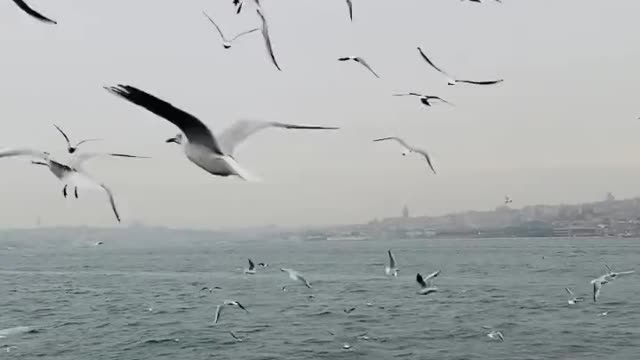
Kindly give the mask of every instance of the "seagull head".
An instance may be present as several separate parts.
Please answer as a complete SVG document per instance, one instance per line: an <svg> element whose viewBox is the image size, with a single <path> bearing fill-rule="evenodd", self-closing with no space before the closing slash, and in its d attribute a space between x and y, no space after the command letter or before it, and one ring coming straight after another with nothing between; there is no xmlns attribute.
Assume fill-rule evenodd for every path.
<svg viewBox="0 0 640 360"><path fill-rule="evenodd" d="M181 134L179 134L175 136L175 137L167 139L166 142L167 143L171 143L182 144L183 140L183 135Z"/></svg>
<svg viewBox="0 0 640 360"><path fill-rule="evenodd" d="M452 79L448 79L447 84L450 86L456 85L456 80Z"/></svg>

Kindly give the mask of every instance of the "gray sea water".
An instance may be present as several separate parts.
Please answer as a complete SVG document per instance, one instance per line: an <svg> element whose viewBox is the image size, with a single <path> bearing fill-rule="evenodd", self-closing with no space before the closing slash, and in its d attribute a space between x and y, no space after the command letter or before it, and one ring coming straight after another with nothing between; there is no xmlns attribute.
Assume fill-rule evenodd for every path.
<svg viewBox="0 0 640 360"><path fill-rule="evenodd" d="M317 242L257 241L196 241L185 238L162 244L135 239L107 241L100 246L79 242L0 242L0 329L22 327L0 339L0 359L355 359L640 359L640 273L606 284L598 303L592 303L590 280L604 273L605 262L617 270L640 269L640 242L632 239L520 239ZM440 292L427 296L417 296L416 272L429 273L438 269L443 270L436 282ZM226 307L218 324L212 324L215 306L227 298L243 303L250 313ZM385 277L386 249L393 248L401 269L399 278ZM278 269L283 265L304 273L313 286L311 290L294 282ZM248 258L272 265L252 276L242 275ZM567 306L566 286L588 300L575 306ZM489 340L485 325L504 332L505 342ZM202 286L221 286L222 291L198 293ZM238 342L228 333L232 331L244 341ZM357 307L348 315L343 309ZM366 331L368 339L357 338Z"/></svg>

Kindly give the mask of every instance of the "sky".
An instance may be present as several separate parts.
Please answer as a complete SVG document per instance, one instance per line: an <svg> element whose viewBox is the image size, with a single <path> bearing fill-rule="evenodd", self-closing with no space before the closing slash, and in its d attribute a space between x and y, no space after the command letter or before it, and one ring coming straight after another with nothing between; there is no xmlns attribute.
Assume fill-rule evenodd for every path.
<svg viewBox="0 0 640 360"><path fill-rule="evenodd" d="M231 0L135 1L29 0L31 6L59 22L53 26L34 21L9 0L0 2L0 147L29 147L51 152L58 161L69 161L64 141L51 124L58 124L74 139L98 137L105 140L87 145L85 150L146 155L152 159L94 159L86 166L89 173L112 188L125 225L133 223L178 227L221 228L269 225L295 226L356 223L398 215L406 203L414 215L438 215L456 211L494 209L508 193L516 206L585 202L602 199L609 190L619 198L640 196L640 107L636 101L640 92L640 46L638 42L640 2L633 0L507 0L477 4L452 0L354 0L354 22L350 22L344 0L261 0L269 23L274 50L283 71L279 73L268 59L259 31L240 40L229 50L223 49L215 30L202 14L203 9L230 35L260 25L253 10L236 15ZM236 160L264 180L259 183L212 176L187 161L180 146L163 142L180 131L170 123L105 91L102 86L129 84L149 92L202 119L215 133L241 118L341 127L334 132L267 130L251 137L236 151ZM80 199L63 199L60 182L45 168L30 165L28 158L0 159L2 178L0 227L33 226L39 217L43 225L117 226L103 192L80 192ZM486 87L458 85L452 87L418 56L417 45L451 75L478 80L505 78L501 85ZM438 174L433 176L419 156L402 157L400 148L394 143L372 143L373 138L397 135L431 153ZM428 109L412 98L392 97L394 93L411 91L439 95L457 106L436 105ZM377 79L355 63L341 63L336 58L352 55L363 56L382 78Z"/></svg>

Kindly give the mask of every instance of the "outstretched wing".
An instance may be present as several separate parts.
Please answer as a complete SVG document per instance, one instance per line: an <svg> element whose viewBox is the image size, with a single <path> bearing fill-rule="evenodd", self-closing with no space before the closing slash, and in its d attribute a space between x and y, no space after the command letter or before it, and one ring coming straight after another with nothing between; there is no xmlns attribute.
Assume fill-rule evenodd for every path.
<svg viewBox="0 0 640 360"><path fill-rule="evenodd" d="M255 28L250 30L242 32L238 34L231 39L231 41L234 41L239 38L243 36L260 30L259 28Z"/></svg>
<svg viewBox="0 0 640 360"><path fill-rule="evenodd" d="M217 324L218 322L222 311L223 305L217 305L215 312L214 319L214 324Z"/></svg>
<svg viewBox="0 0 640 360"><path fill-rule="evenodd" d="M411 149L415 152L420 154L424 157L427 162L428 165L434 174L436 174L436 172L432 164L430 157L426 151L419 149Z"/></svg>
<svg viewBox="0 0 640 360"><path fill-rule="evenodd" d="M434 64L426 55L420 47L417 47L421 56L428 64L439 72L443 74L448 77L451 77L447 73Z"/></svg>
<svg viewBox="0 0 640 360"><path fill-rule="evenodd" d="M455 82L460 83L465 83L479 85L492 85L500 83L504 81L503 79L486 81L481 81L461 80L457 80L456 78Z"/></svg>
<svg viewBox="0 0 640 360"><path fill-rule="evenodd" d="M353 7L352 0L346 0L346 2L348 6L349 11L349 15L351 22L353 19Z"/></svg>
<svg viewBox="0 0 640 360"><path fill-rule="evenodd" d="M108 196L111 207L118 222L122 221L121 220L118 211L116 207L115 200L113 194L110 189L103 184L99 185L104 189Z"/></svg>
<svg viewBox="0 0 640 360"><path fill-rule="evenodd" d="M37 158L44 160L48 160L48 153L36 150L25 148L19 148L15 149L4 149L0 150L0 158L18 156L29 156Z"/></svg>
<svg viewBox="0 0 640 360"><path fill-rule="evenodd" d="M236 147L247 138L258 131L272 127L290 129L323 130L335 130L339 128L331 127L313 126L289 124L276 122L267 122L255 120L239 120L226 129L219 135L218 139L220 147L225 154L232 155Z"/></svg>
<svg viewBox="0 0 640 360"><path fill-rule="evenodd" d="M278 64L274 54L273 51L271 40L269 35L269 31L267 22L259 7L257 10L257 12L262 22L262 28L261 26L262 33L265 43L266 48L270 56L273 63L278 70L281 71L281 69Z"/></svg>
<svg viewBox="0 0 640 360"><path fill-rule="evenodd" d="M242 309L243 310L248 313L248 310L240 303L236 301L235 303L239 306L238 307Z"/></svg>
<svg viewBox="0 0 640 360"><path fill-rule="evenodd" d="M596 302L599 296L601 290L602 284L601 282L597 281L596 280L593 284L593 301Z"/></svg>
<svg viewBox="0 0 640 360"><path fill-rule="evenodd" d="M428 286L427 285L424 280L421 274L419 272L416 276L416 280L420 285L420 286L424 288Z"/></svg>
<svg viewBox="0 0 640 360"><path fill-rule="evenodd" d="M375 142L386 141L392 140L397 142L402 146L408 150L411 150L410 146L402 139L397 137L383 137L385 138L380 138L372 140Z"/></svg>
<svg viewBox="0 0 640 360"><path fill-rule="evenodd" d="M223 41L227 41L221 29L207 13L203 11L203 13L208 20L212 23L217 30L219 34Z"/></svg>
<svg viewBox="0 0 640 360"><path fill-rule="evenodd" d="M369 70L372 74L378 78L380 78L380 77L363 58L359 57L356 57L355 60Z"/></svg>
<svg viewBox="0 0 640 360"><path fill-rule="evenodd" d="M76 144L76 147L78 147L82 144L88 142L98 141L103 140L99 138L95 138L93 139L85 139L81 141Z"/></svg>
<svg viewBox="0 0 640 360"><path fill-rule="evenodd" d="M395 269L396 267L396 261L394 256L391 250L388 250L389 261L390 263L389 267L392 269Z"/></svg>
<svg viewBox="0 0 640 360"><path fill-rule="evenodd" d="M86 152L88 153L79 153L73 157L69 164L69 168L70 167L77 170L82 170L83 163L90 159L97 157L104 156L118 157L125 158L150 158L148 157L140 156L124 154L114 153L92 153Z"/></svg>
<svg viewBox="0 0 640 360"><path fill-rule="evenodd" d="M565 287L566 292L571 296L574 296L573 292L567 287L566 289Z"/></svg>
<svg viewBox="0 0 640 360"><path fill-rule="evenodd" d="M68 137L60 127L58 127L55 123L54 126L62 135L65 139L66 141L68 146L71 147L71 145L70 141Z"/></svg>
<svg viewBox="0 0 640 360"><path fill-rule="evenodd" d="M40 13L36 11L28 5L22 0L13 0L16 5L26 13L31 16L40 21L47 23L53 24L57 24L57 22L51 19L46 17Z"/></svg>
<svg viewBox="0 0 640 360"><path fill-rule="evenodd" d="M249 270L254 270L255 268L255 266L251 259L248 259L249 265Z"/></svg>

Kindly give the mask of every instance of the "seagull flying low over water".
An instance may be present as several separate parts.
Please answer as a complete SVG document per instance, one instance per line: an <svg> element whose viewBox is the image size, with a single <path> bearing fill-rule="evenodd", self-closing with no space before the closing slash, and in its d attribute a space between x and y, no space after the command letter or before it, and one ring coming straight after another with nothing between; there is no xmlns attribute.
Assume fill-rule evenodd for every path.
<svg viewBox="0 0 640 360"><path fill-rule="evenodd" d="M339 129L334 127L310 126L289 124L277 122L266 122L250 120L243 120L237 121L230 127L217 136L213 135L209 128L197 118L150 94L131 86L121 85L105 88L110 92L150 111L176 125L184 134L180 134L165 141L183 145L184 151L188 159L204 170L214 175L225 176L235 175L245 180L258 180L249 173L243 169L235 159L233 155L235 148L251 135L261 130L273 127L288 129L333 130Z"/></svg>
<svg viewBox="0 0 640 360"><path fill-rule="evenodd" d="M57 22L51 19L46 17L32 8L22 0L13 0L16 5L26 13L32 17L42 22L52 24L57 24Z"/></svg>
<svg viewBox="0 0 640 360"><path fill-rule="evenodd" d="M614 272L610 266L606 264L605 265L606 269L607 267L607 272L606 276L608 280L612 281L618 278L619 276L632 274L636 271L630 270L631 271L618 272Z"/></svg>
<svg viewBox="0 0 640 360"><path fill-rule="evenodd" d="M396 260L391 250L389 248L388 253L389 261L389 265L385 267L385 271L386 275L391 275L397 278L399 269L398 270Z"/></svg>
<svg viewBox="0 0 640 360"><path fill-rule="evenodd" d="M575 305L576 303L584 301L584 298L580 297L575 297L574 293L572 292L570 288L566 287L565 289L567 293L568 293L570 297L568 300L568 304L571 305Z"/></svg>
<svg viewBox="0 0 640 360"><path fill-rule="evenodd" d="M607 276L606 274L592 280L591 283L593 286L593 301L596 302L600 294L602 286L608 283Z"/></svg>
<svg viewBox="0 0 640 360"><path fill-rule="evenodd" d="M248 259L249 267L244 270L244 274L256 274L255 266L251 259Z"/></svg>
<svg viewBox="0 0 640 360"><path fill-rule="evenodd" d="M85 139L75 144L75 146L72 146L69 138L63 130L58 126L54 124L54 126L62 135L64 137L67 144L67 150L69 154L74 154L81 144L88 142L101 140L103 139L96 139L98 138L90 139Z"/></svg>
<svg viewBox="0 0 640 360"><path fill-rule="evenodd" d="M513 203L513 201L509 196L505 196L505 200L504 201L505 205L507 205L511 203Z"/></svg>
<svg viewBox="0 0 640 360"><path fill-rule="evenodd" d="M248 311L243 305L236 301L229 300L225 300L222 304L217 306L215 311L214 320L214 324L217 324L219 320L224 306L236 306L248 313Z"/></svg>
<svg viewBox="0 0 640 360"><path fill-rule="evenodd" d="M432 67L439 72L444 75L448 78L448 85L454 85L458 83L465 83L477 85L492 85L500 83L504 81L503 79L486 81L477 81L457 79L454 78L438 67L427 57L420 47L418 47L419 52L423 59Z"/></svg>
<svg viewBox="0 0 640 360"><path fill-rule="evenodd" d="M419 272L416 276L416 281L420 284L421 288L418 292L419 295L427 295L434 292L438 291L437 287L433 285L433 279L440 274L440 270L439 270L429 275L424 279Z"/></svg>
<svg viewBox="0 0 640 360"><path fill-rule="evenodd" d="M403 148L402 156L406 156L409 153L416 153L422 155L426 160L429 167L435 175L436 172L432 164L430 157L427 152L421 149L409 146L403 139L396 137L386 137L382 138L375 139L372 141L376 142L392 140L398 142Z"/></svg>
<svg viewBox="0 0 640 360"><path fill-rule="evenodd" d="M430 108L431 104L430 100L437 100L445 103L449 105L454 106L453 104L445 100L438 96L425 95L413 92L409 93L397 94L392 95L395 96L412 96L419 97L421 103L426 106Z"/></svg>
<svg viewBox="0 0 640 360"><path fill-rule="evenodd" d="M292 269L284 268L279 269L283 272L287 272L291 280L298 281L302 282L307 288L312 288L311 284L303 277L303 275L296 271ZM285 288L286 287L283 287L283 292Z"/></svg>
<svg viewBox="0 0 640 360"><path fill-rule="evenodd" d="M353 56L349 56L347 57L343 57L338 59L338 60L343 62L348 61L354 61L360 64L370 71L376 78L380 78L380 77L370 66L362 57Z"/></svg>
<svg viewBox="0 0 640 360"><path fill-rule="evenodd" d="M214 286L213 288L205 286L206 287L201 288L199 292L206 291L208 290L211 294L214 290L222 290L222 288L217 286Z"/></svg>
<svg viewBox="0 0 640 360"><path fill-rule="evenodd" d="M260 28L256 28L246 31L240 33L230 39L226 38L226 37L220 28L214 21L210 16L203 11L203 13L216 29L219 34L222 41L222 44L225 49L227 49L231 48L233 42L237 39L243 36L260 30Z"/></svg>
<svg viewBox="0 0 640 360"><path fill-rule="evenodd" d="M274 54L270 36L269 33L268 24L266 19L263 13L259 7L257 13L261 20L261 30L265 44L266 49L273 63L278 70L281 71L281 69L278 64Z"/></svg>
<svg viewBox="0 0 640 360"><path fill-rule="evenodd" d="M228 332L230 333L231 337L235 339L236 341L240 342L244 341L236 335L233 331Z"/></svg>
<svg viewBox="0 0 640 360"><path fill-rule="evenodd" d="M490 339L504 341L504 337L501 331L494 330L487 334L487 335Z"/></svg>

